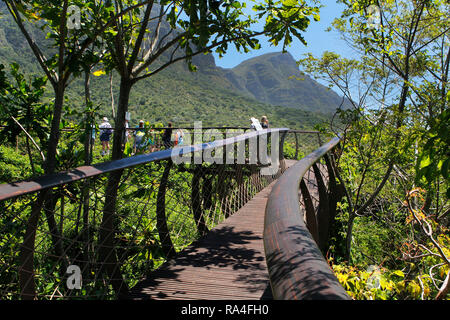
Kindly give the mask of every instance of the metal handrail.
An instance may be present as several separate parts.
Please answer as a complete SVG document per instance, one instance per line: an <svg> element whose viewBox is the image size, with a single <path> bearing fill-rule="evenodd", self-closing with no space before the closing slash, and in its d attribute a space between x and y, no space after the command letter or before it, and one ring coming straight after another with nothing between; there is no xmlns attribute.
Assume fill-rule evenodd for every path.
<svg viewBox="0 0 450 320"><path fill-rule="evenodd" d="M304 213L299 204L299 185L309 168L330 151L339 143L340 138L334 138L327 143L308 155L291 167L278 179L269 196L265 214L264 239L265 252L273 296L275 299L286 300L325 299L346 300L350 298L333 273L314 239L303 220Z"/></svg>
<svg viewBox="0 0 450 320"><path fill-rule="evenodd" d="M320 134L320 131L303 130L292 129L291 130L290 128L289 133L307 133L316 134Z"/></svg>
<svg viewBox="0 0 450 320"><path fill-rule="evenodd" d="M171 158L173 149L167 149L151 153L140 155L102 163L90 166L83 166L67 171L39 177L34 179L11 183L0 184L0 201L43 190L83 179L97 176L114 171L149 163L154 161L165 160ZM237 136L220 140L177 148L177 154L181 156L196 152L210 150L244 141L259 136L273 132L287 132L289 128L277 128L273 129L266 129L258 131L254 131Z"/></svg>

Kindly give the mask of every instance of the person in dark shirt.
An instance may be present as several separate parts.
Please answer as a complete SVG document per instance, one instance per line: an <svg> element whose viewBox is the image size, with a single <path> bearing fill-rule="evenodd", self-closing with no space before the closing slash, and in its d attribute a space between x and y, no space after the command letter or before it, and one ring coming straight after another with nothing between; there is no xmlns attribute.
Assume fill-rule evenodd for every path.
<svg viewBox="0 0 450 320"><path fill-rule="evenodd" d="M166 149L168 149L172 147L173 145L171 140L172 134L172 124L170 121L168 124L168 128L164 131L162 139L163 144Z"/></svg>

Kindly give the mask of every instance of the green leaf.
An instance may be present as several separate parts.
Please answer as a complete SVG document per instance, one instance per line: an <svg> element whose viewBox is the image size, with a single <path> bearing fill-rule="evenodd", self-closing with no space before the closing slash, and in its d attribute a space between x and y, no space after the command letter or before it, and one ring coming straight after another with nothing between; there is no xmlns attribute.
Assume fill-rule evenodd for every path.
<svg viewBox="0 0 450 320"><path fill-rule="evenodd" d="M429 155L425 155L421 158L419 166L420 169L424 168L428 166L432 163L431 159Z"/></svg>
<svg viewBox="0 0 450 320"><path fill-rule="evenodd" d="M107 73L103 70L98 70L94 72L93 71L93 75L98 77L99 76L104 75Z"/></svg>
<svg viewBox="0 0 450 320"><path fill-rule="evenodd" d="M405 274L400 270L396 270L391 274L396 275L400 277L403 278L405 277Z"/></svg>

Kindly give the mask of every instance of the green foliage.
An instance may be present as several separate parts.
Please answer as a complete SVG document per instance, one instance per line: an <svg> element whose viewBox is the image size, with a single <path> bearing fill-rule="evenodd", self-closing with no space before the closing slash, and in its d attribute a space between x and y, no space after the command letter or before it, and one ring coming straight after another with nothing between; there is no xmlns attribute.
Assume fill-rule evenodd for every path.
<svg viewBox="0 0 450 320"><path fill-rule="evenodd" d="M362 269L358 267L351 267L344 264L333 264L332 267L334 272L341 284L352 298L358 300L417 300L423 298L431 298L436 291L433 287L432 281L428 275L417 276L415 277L408 274L401 270L390 270L386 268L371 265L366 269Z"/></svg>
<svg viewBox="0 0 450 320"><path fill-rule="evenodd" d="M269 41L276 46L279 42L283 41L283 51L292 41L292 36L298 38L302 43L306 45L306 41L299 32L306 30L310 22L309 16L313 16L313 19L317 21L320 19L319 12L319 7L314 7L307 5L306 1L289 1L265 1L264 5L260 4L254 6L254 9L258 11L257 16L258 20L265 16L265 23L264 30L268 31L270 36ZM317 3L315 0L313 3Z"/></svg>
<svg viewBox="0 0 450 320"><path fill-rule="evenodd" d="M358 300L373 300L377 299L386 300L414 300L433 299L436 295L439 288L437 284L441 285L449 271L449 265L440 262L436 249L430 249L437 255L429 255L423 248L418 250L418 243L403 243L400 255L395 255L402 257L401 262L394 267L381 267L381 263L377 265L370 265L367 263L360 263L350 266L344 263L335 264L331 259L332 268L339 281L343 286L351 297ZM449 256L450 252L449 250L450 240L445 228L442 233L437 238L445 254ZM426 243L429 248L434 246L430 243ZM431 267L430 272L422 272ZM408 259L417 256L412 262ZM372 231L366 230L366 232L372 234ZM377 241L372 239L367 239L370 241Z"/></svg>
<svg viewBox="0 0 450 320"><path fill-rule="evenodd" d="M449 151L448 75L450 56L448 37L443 31L450 28L448 17L449 3L441 0L425 1L408 1L398 0L386 1L344 0L344 12L333 22L333 26L359 55L351 59L326 51L320 58L309 54L301 62L306 72L328 82L330 87L337 87L351 103L351 110L338 110L342 126L335 128L344 138L342 152L339 158L340 174L349 194L338 206L340 233L347 236L347 257L335 257L338 263L350 259L351 266L338 271L340 280L356 299L434 299L444 282L448 266L448 244L430 239L443 239L448 231L449 194L448 167ZM368 264L383 265L381 273L384 284L380 292L368 290L365 282L369 275L364 270ZM415 204L406 210L403 200L417 191L417 185L426 190L423 204ZM379 12L382 19L373 25L372 8ZM391 276L401 269L405 279L397 281ZM416 213L417 218L413 220L407 211ZM442 265L447 266L438 272L431 272Z"/></svg>
<svg viewBox="0 0 450 320"><path fill-rule="evenodd" d="M283 149L284 157L287 159L301 159L302 155L302 154L300 151L297 158L295 156L296 152L295 143L285 143L283 147Z"/></svg>
<svg viewBox="0 0 450 320"><path fill-rule="evenodd" d="M372 217L362 217L355 222L352 240L352 262L356 265L362 267L366 267L370 264L379 264L383 263L390 268L400 266L396 260L396 257L401 256L400 248L404 239L402 235L409 231L404 227L404 222L401 218L397 217L399 221L396 223L391 222L391 227L379 220L382 220L393 214L389 211L386 215L377 219Z"/></svg>
<svg viewBox="0 0 450 320"><path fill-rule="evenodd" d="M284 49L296 38L305 43L302 35L312 19L319 20L318 8L301 1L264 1L253 6L257 17L265 19L263 30L254 33L251 27L257 22L244 14L245 2L226 2L219 8L206 1L162 2L167 5L167 21L154 30L153 24L146 25L147 18L161 8L147 8L142 1L118 1L125 6L114 6L112 2L75 1L83 13L81 30L66 30L60 19L65 5L33 0L16 2L28 28L37 36L49 59L39 63L55 90L55 97L61 98L60 85L65 89L66 99L52 110L53 98L45 94L46 77L35 77L30 81L18 70L39 70L27 57L33 56L10 19L5 18L0 29L0 62L10 63L13 56L20 64L12 64L10 78L0 64L0 123L7 126L0 133L0 142L15 143L21 131L14 119L21 123L44 147L48 144L52 115L59 107L64 116L53 124L58 138L58 128L69 125L75 128L74 132L63 133L61 141L52 145L56 170L67 170L81 165L86 159L85 141L95 123L105 114L111 119L110 97L104 94L109 85L104 75L108 73L134 85L129 96L119 89L118 81L113 81L112 90L120 102L119 114L130 110L133 120L146 119L146 139L158 140L159 133L152 132L150 123L174 122L175 126L191 125L195 121L203 120L203 125L248 126L250 117L268 116L271 127L324 130L321 122L329 119L329 115L273 106L278 104L300 107L297 87L287 80L288 76L302 77L288 55L271 54L247 61L232 70L223 70L216 67L210 55L195 56L198 52L226 54L229 43L246 52L260 47L255 35L265 33L274 45L282 43ZM351 194L338 204L338 236L352 235L351 266L344 265L342 256L337 256L333 269L344 287L354 299L422 299L435 297L448 272L448 263L441 263L442 255L450 256L448 232L449 161L448 60L448 43L442 30L449 30L444 10L449 5L439 0L422 2L390 1L379 3L389 23L374 29L367 24L367 7L370 1L346 0L347 10L333 23L361 53L360 59L348 59L328 51L319 58L309 55L301 61L306 71L340 89L346 98L338 113L345 138L339 159L340 173ZM145 205L155 208L159 182L149 171L160 177L164 169L161 164L152 163L147 166L127 170L123 178L129 180L119 186L116 222L118 230L114 244L123 263L122 271L133 286L140 276L159 266L164 258L156 228L154 210L142 216ZM191 178L188 167L170 175L167 199L184 199L166 204L170 227L179 231L175 246L178 251L199 236L193 220L180 219L182 212L190 213L189 198ZM79 235L82 183L75 183L54 191L54 206L69 213L66 221L60 220L61 232L68 247ZM28 151L29 159L5 146L0 146L0 182L28 178L30 169L41 172L39 161L33 166L36 153ZM36 257L37 274L50 275L50 279L37 279L39 291L51 296L63 277L44 256ZM325 90L305 77L302 83L309 93L305 98L310 108L328 112L327 104L337 104L337 96L325 94ZM408 213L400 200L416 185L426 188L428 198L422 209L408 208ZM19 246L25 226L8 216L1 216L1 230L7 231L6 241ZM51 252L54 247L45 225L38 236L38 252ZM165 44L155 43L155 52L147 56L140 40L151 42L160 29L167 36ZM77 78L85 70L95 76L91 84L92 100L82 99L85 84ZM207 225L211 227L225 215L219 208L206 208ZM86 284L84 293L100 290L110 296L113 288L103 288L100 282ZM14 204L19 210L18 221L26 221L30 211L24 201ZM295 141L285 141L285 158L295 158ZM17 252L12 251L1 255L2 263L16 264ZM1 283L16 286L16 274L1 273ZM98 178L96 191L110 199L115 197L105 193L106 178ZM426 220L437 240L417 232ZM69 250L72 257L86 249L77 244ZM343 243L334 243L330 256L342 251ZM100 227L102 216L97 214L91 223L94 229ZM313 143L300 143L300 158ZM93 163L103 161L98 148L94 150ZM133 152L129 141L123 150L127 157ZM376 200L365 206L380 184L383 188L376 192ZM91 203L106 201L90 194ZM135 247L123 251L126 243L134 241ZM181 59L184 54L189 64L173 62ZM148 39L139 28L150 29ZM233 182L229 180L226 190L232 190ZM179 52L169 52L170 47L180 48ZM356 82L359 96L353 96ZM113 23L119 14L121 23ZM442 196L442 188L446 190L446 198ZM15 51L24 51L23 58ZM418 28L403 28L414 24Z"/></svg>
<svg viewBox="0 0 450 320"><path fill-rule="evenodd" d="M14 84L10 83L6 77L4 70L4 66L0 64L0 103L2 107L0 111L0 123L7 125L0 132L0 142L7 141L11 143L15 142L17 136L23 132L16 122L17 121L33 136L39 138L41 144L45 146L49 132L49 125L51 112L49 105L41 102L44 93L46 81L46 77L34 77L32 81L27 80L23 74L19 72L19 66L16 62L11 65L11 74L15 82Z"/></svg>
<svg viewBox="0 0 450 320"><path fill-rule="evenodd" d="M5 183L14 181L18 181L29 177L31 171L31 167L27 158L19 153L17 153L15 149L2 145L0 145L0 183Z"/></svg>
<svg viewBox="0 0 450 320"><path fill-rule="evenodd" d="M417 160L416 169L416 183L421 183L423 179L429 187L436 179L443 178L446 188L446 194L447 198L450 198L450 179L449 175L450 159L450 109L445 110L434 119L433 124L430 129L422 132L421 136L418 137L424 144L423 148Z"/></svg>
<svg viewBox="0 0 450 320"><path fill-rule="evenodd" d="M264 86L257 92L249 92L241 82L242 78L236 77L236 72L240 74L239 67L232 70L225 70L215 66L212 55L194 56L192 63L198 66L198 71L194 73L188 71L183 62L177 63L167 69L137 83L131 93L129 108L133 123L142 118L154 122L166 122L170 120L177 125L192 125L194 121L202 120L205 125L233 125L248 126L250 117L258 118L264 114L268 116L272 127L287 127L301 129L311 129L314 124L321 121L327 121L328 115L291 110L277 105L292 106L308 109L321 110L326 114L330 111L329 107L337 105L339 99L331 92L327 92L316 83L310 83L307 79L300 81L286 79L297 72L293 60L281 63L266 61L267 68L274 70L260 74L260 83L264 85L268 75L278 73L277 80L285 83L269 90L277 90L277 94L268 95L272 100L257 101L254 97L262 97L261 93L266 92L270 87ZM0 28L7 35L4 45L0 44L0 62L9 63L18 60L22 70L40 70L32 53L9 14L5 14ZM104 94L109 86L107 78L98 73L99 76L91 78L92 103L99 106L100 119L104 115L111 117L110 97ZM80 112L85 109L84 100L79 98L84 94L83 81L76 77L66 89L66 99L65 104L69 104L71 108ZM45 39L44 34L50 32L47 27L44 32L30 24L26 24L29 31L38 41L47 56L55 53L46 49L52 47L52 39ZM116 101L119 94L118 80L113 82L113 91ZM63 112L62 120L72 120L76 123L78 118ZM169 54L161 54L161 63L168 60ZM266 56L271 60L279 59L280 54ZM46 93L45 102L51 103L52 96ZM87 51L83 57L84 60L95 61L87 57L91 52ZM22 55L17 55L13 49L20 48ZM87 9L83 7L82 12L90 12L95 9ZM40 17L38 25L43 23L45 17ZM226 76L231 72L235 74L234 78ZM84 33L88 28L82 24ZM5 50L9 47L13 48L11 52ZM167 32L165 24L161 27ZM39 17L43 13L36 13ZM114 73L114 80L118 79ZM298 87L295 83L301 83Z"/></svg>

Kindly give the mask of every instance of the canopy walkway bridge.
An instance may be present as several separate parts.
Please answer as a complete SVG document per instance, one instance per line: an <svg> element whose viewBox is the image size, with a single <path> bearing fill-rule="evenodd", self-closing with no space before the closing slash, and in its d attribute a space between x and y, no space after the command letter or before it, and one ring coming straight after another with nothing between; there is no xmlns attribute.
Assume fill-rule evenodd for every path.
<svg viewBox="0 0 450 320"><path fill-rule="evenodd" d="M216 128L199 134L203 142L197 143L198 132L190 136L192 144L78 168L25 181L0 185L0 299L297 299L350 299L324 259L333 229L336 204L342 196L335 172L335 159L338 154L339 138L334 138L323 145L319 132L289 130L283 128L244 132L238 129Z"/></svg>

